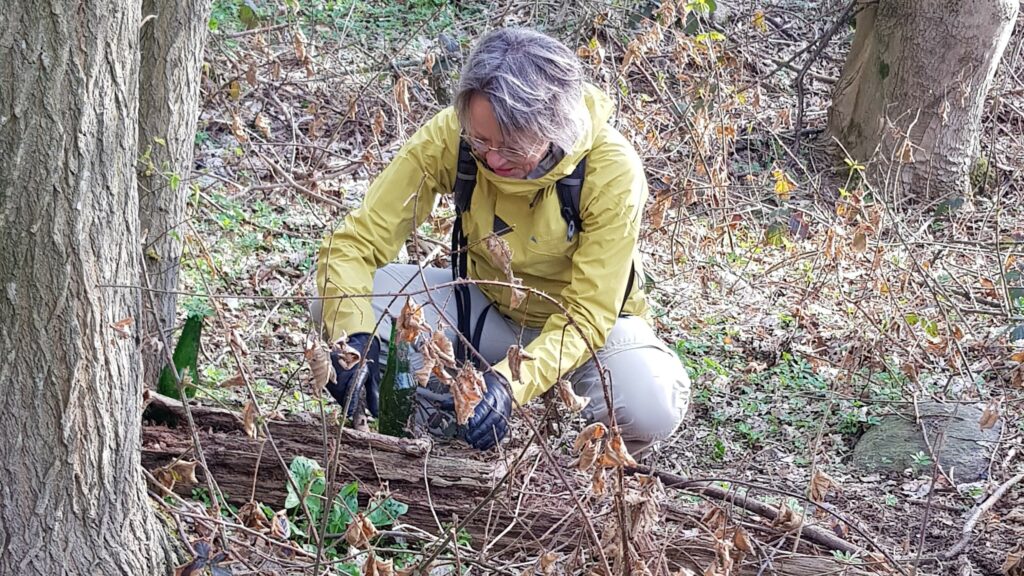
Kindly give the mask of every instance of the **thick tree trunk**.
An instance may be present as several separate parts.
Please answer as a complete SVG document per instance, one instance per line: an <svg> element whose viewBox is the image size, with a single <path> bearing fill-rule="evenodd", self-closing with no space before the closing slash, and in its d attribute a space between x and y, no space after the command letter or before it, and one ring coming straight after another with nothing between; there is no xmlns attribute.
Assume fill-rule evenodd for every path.
<svg viewBox="0 0 1024 576"><path fill-rule="evenodd" d="M0 13L0 271L0 479L0 574L162 574L171 566L167 534L150 509L140 468L141 368L134 337L120 337L113 326L138 314L137 295L132 291L101 287L105 284L135 284L139 281L138 230L136 185L139 4L112 0L24 0L5 4Z"/></svg>
<svg viewBox="0 0 1024 576"><path fill-rule="evenodd" d="M902 194L921 199L966 197L969 193L969 170L977 155L982 112L986 94L1011 33L1019 7L1019 0L978 0L974 2L950 2L946 0L883 0L865 7L857 16L855 38L834 94L828 122L830 135L838 139L855 160L872 163L871 177L875 186L892 186Z"/></svg>
<svg viewBox="0 0 1024 576"><path fill-rule="evenodd" d="M141 64L139 80L139 145L143 158L139 166L139 196L140 228L145 239L146 269L152 288L165 291L153 294L158 322L147 312L142 318L144 382L154 387L167 356L160 348L160 331L169 334L174 327L180 255L182 251L180 228L187 198L187 183L191 173L198 106L202 59L210 11L210 0L180 0L172 2L143 0L143 17L146 21L141 31Z"/></svg>

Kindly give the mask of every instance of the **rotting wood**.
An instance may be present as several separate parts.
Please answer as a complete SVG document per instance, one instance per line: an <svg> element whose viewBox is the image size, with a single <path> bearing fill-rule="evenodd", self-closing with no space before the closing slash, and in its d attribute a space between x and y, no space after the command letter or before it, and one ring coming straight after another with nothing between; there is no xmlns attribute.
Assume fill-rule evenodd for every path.
<svg viewBox="0 0 1024 576"><path fill-rule="evenodd" d="M339 441L330 451L341 459L339 482L358 481L363 503L376 491L387 488L392 496L410 506L402 521L432 533L438 533L437 521L444 523L463 516L485 497L508 469L503 460L481 459L476 451L447 447L442 451L425 439L402 439L344 428L339 436L337 424L328 424L328 439ZM259 459L263 438L254 440L244 433L240 414L219 408L190 404L209 468L229 503L240 505L253 499L280 510L287 494L284 473L278 464L267 458ZM533 490L519 502L519 494L498 494L490 514L467 527L476 548L493 539L504 526L515 525L500 540L501 544L542 551L555 544L542 536L575 512L564 498L545 495L541 483L535 481ZM142 463L150 471L181 457L188 457L193 446L181 402L151 392L144 416ZM279 449L287 461L299 455L319 460L323 453L321 422L309 415L291 415L287 421L272 420L268 424ZM869 574L827 557L791 555L771 559L772 573L787 576L807 576L828 573L856 576ZM701 572L715 560L714 544L703 535L669 542L665 552L672 563ZM759 559L749 558L737 573L743 575L763 573ZM512 473L517 477L509 486L520 486L529 466ZM554 530L557 540L574 540L575 532ZM190 498L193 486L175 485L174 491ZM429 478L429 499L423 477ZM260 469L254 478L257 461ZM202 471L197 471L202 486Z"/></svg>

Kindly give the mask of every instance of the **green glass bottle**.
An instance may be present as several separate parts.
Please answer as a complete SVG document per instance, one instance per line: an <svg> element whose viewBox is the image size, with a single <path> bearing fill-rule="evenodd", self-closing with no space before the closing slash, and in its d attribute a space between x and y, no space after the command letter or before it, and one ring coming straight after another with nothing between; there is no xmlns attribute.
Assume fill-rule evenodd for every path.
<svg viewBox="0 0 1024 576"><path fill-rule="evenodd" d="M391 334L388 345L387 365L380 386L378 429L380 433L398 437L406 437L410 435L408 430L409 422L412 412L417 383L409 360L413 342L400 341L397 320L392 325Z"/></svg>

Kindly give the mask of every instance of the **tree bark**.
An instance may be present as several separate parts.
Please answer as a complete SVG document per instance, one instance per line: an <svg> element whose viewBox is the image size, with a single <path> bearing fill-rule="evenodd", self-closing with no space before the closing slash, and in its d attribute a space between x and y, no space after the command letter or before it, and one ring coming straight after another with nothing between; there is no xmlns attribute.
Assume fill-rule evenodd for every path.
<svg viewBox="0 0 1024 576"><path fill-rule="evenodd" d="M140 464L141 367L134 337L120 337L112 325L138 315L137 293L101 285L139 283L138 228L136 184L139 4L112 0L21 0L6 4L0 12L0 229L0 487L0 574L162 574L172 566L167 535L149 506Z"/></svg>
<svg viewBox="0 0 1024 576"><path fill-rule="evenodd" d="M866 7L857 15L855 37L833 96L828 122L829 135L841 142L850 156L861 163L871 162L869 176L876 187L893 186L902 194L917 199L964 198L970 195L969 172L978 154L982 112L987 93L1013 27L1019 7L1019 0L980 0L973 2L949 2L945 0L882 0Z"/></svg>
<svg viewBox="0 0 1024 576"><path fill-rule="evenodd" d="M142 11L145 21L141 33L141 63L139 81L139 145L142 155L138 170L140 228L145 239L146 269L152 288L162 291L153 294L158 321L148 312L142 317L144 383L154 387L166 362L166 355L161 349L159 332L169 335L173 329L176 315L176 294L182 245L178 230L182 223L187 199L187 183L191 174L200 89L201 67L211 5L210 0L180 0L172 2L144 0Z"/></svg>

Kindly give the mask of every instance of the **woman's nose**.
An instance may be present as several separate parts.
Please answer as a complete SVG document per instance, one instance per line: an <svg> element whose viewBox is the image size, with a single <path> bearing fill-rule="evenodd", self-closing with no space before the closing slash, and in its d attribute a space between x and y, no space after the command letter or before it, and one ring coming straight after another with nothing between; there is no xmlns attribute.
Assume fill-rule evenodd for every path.
<svg viewBox="0 0 1024 576"><path fill-rule="evenodd" d="M487 152L486 158L487 164L493 168L502 169L506 167L509 163L509 161L498 153L495 151L491 150Z"/></svg>

